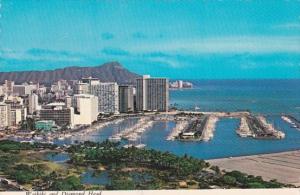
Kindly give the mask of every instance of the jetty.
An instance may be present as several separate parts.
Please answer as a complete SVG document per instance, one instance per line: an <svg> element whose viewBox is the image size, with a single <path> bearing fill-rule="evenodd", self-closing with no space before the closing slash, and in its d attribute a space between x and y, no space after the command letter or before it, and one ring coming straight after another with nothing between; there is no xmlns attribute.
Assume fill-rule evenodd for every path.
<svg viewBox="0 0 300 195"><path fill-rule="evenodd" d="M179 125L175 127L174 134L173 131L169 138L169 140L173 140L174 139L174 135L178 134L178 136L177 136L179 140L183 140L202 141L208 141L212 139L214 134L216 124L218 120L218 116L214 115L202 115L202 116L197 118L197 119L190 122L185 121L185 123L180 123L185 125L183 131L179 133L178 133L180 130L176 128L179 128L183 126L183 125Z"/></svg>
<svg viewBox="0 0 300 195"><path fill-rule="evenodd" d="M245 117L250 116L250 112L246 111L226 112L211 112L189 111L174 111L168 114L174 114L174 121L187 121L184 126L181 126L180 123L174 128L167 138L167 140L173 140L177 138L181 140L208 141L212 139L214 135L216 124L220 118L241 118L243 124L238 132L244 129L247 125ZM249 128L244 131L246 131L250 133ZM180 133L180 128L182 129Z"/></svg>
<svg viewBox="0 0 300 195"><path fill-rule="evenodd" d="M252 136L253 138L262 139L283 139L285 136L286 135L282 132L276 129L275 129L273 125L267 122L266 118L263 116L254 116L250 115L252 116L248 116L246 120L249 127L253 134Z"/></svg>
<svg viewBox="0 0 300 195"><path fill-rule="evenodd" d="M208 118L204 128L201 136L201 140L206 141L208 141L212 139L214 134L216 124L218 120L218 117L214 115L210 115Z"/></svg>
<svg viewBox="0 0 300 195"><path fill-rule="evenodd" d="M188 121L187 122L186 128L181 131L178 135L177 138L180 140L184 140L199 141L201 140L201 136L204 128L207 122L208 116L206 115L203 115L195 117L192 118Z"/></svg>
<svg viewBox="0 0 300 195"><path fill-rule="evenodd" d="M241 137L253 137L254 134L253 133L250 129L250 128L247 121L247 117L243 116L244 117L241 117L239 128L236 131L236 133Z"/></svg>

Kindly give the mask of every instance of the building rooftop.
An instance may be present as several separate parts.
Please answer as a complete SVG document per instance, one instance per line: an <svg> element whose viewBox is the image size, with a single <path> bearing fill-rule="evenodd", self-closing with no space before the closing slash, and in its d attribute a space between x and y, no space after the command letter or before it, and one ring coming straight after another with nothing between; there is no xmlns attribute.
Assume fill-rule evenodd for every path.
<svg viewBox="0 0 300 195"><path fill-rule="evenodd" d="M47 106L65 106L65 103L63 102L55 102L47 104Z"/></svg>

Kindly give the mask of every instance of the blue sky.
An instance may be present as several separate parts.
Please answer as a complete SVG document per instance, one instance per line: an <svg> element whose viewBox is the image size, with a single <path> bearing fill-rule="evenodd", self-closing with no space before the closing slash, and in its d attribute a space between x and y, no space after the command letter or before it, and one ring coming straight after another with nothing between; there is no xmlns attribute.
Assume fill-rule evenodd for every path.
<svg viewBox="0 0 300 195"><path fill-rule="evenodd" d="M154 76L164 76L172 78L199 79L266 78L300 78L300 0L188 0L184 1L176 0L89 0L1 0L0 37L0 71L31 70L37 70L52 69L76 65L85 66L98 65L108 61L118 61L130 70L142 74L150 74Z"/></svg>

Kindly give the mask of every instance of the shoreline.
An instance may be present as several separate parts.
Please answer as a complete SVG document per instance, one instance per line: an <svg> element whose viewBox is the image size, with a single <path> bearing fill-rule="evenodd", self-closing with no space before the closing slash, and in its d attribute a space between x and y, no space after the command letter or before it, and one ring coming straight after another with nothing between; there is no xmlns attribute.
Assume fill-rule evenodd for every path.
<svg viewBox="0 0 300 195"><path fill-rule="evenodd" d="M212 165L217 166L221 169L228 170L226 171L231 171L235 170L246 173L249 175L260 175L263 179L268 180L275 179L280 182L300 186L300 161L299 163L300 155L300 149L296 150L282 152L278 152L263 154L249 155L234 157L214 159L205 160Z"/></svg>
<svg viewBox="0 0 300 195"><path fill-rule="evenodd" d="M265 155L283 154L288 153L296 152L300 152L300 148L298 149L291 150L276 152L270 152L264 153L254 154L246 155L234 156L226 157L216 158L208 159L204 159L202 160L209 161L215 161L219 160L232 159L234 159L232 160L242 158L253 157Z"/></svg>

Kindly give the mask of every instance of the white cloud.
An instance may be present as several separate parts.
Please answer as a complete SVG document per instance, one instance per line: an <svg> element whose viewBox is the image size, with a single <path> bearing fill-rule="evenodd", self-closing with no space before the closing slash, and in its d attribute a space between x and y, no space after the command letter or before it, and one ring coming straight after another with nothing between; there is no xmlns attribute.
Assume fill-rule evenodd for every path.
<svg viewBox="0 0 300 195"><path fill-rule="evenodd" d="M0 51L0 57L4 59L23 60L32 60L37 61L41 60L46 61L71 61L76 62L82 60L83 56L82 54L69 52L65 51L59 51L43 49L39 49L33 48L33 49L25 51L18 51L10 49L4 49ZM33 51L37 51L34 54Z"/></svg>
<svg viewBox="0 0 300 195"><path fill-rule="evenodd" d="M287 37L283 36L236 36L238 37L204 38L198 38L190 39L154 42L148 42L144 44L139 45L138 47L135 45L131 47L129 45L129 51L134 52L151 52L155 51L185 53L193 54L202 53L242 53L246 52L255 53L266 53L287 52L300 53L300 36L291 36Z"/></svg>
<svg viewBox="0 0 300 195"><path fill-rule="evenodd" d="M290 23L282 24L274 26L274 28L286 29L290 29L288 30L293 29L300 29L300 23L295 23L297 22L293 23Z"/></svg>

